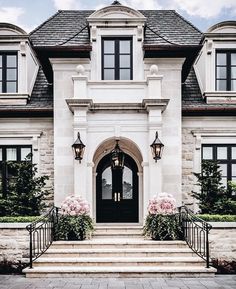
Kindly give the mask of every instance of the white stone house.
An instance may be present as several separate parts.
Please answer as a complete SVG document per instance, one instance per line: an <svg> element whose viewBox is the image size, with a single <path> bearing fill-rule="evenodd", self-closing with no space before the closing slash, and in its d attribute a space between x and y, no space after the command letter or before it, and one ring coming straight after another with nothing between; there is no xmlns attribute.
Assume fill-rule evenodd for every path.
<svg viewBox="0 0 236 289"><path fill-rule="evenodd" d="M0 23L0 163L6 160L22 161L29 151L33 151L33 162L38 164L40 174L50 174L49 187L53 187L54 204L58 207L67 195L82 195L90 202L93 216L98 223L133 223L142 224L149 199L156 193L167 192L174 195L179 205L183 203L195 206L190 192L195 188L192 172L199 172L202 159L218 159L221 163L225 183L229 180L236 180L236 21L220 23L212 27L204 34L174 11L168 10L138 11L115 2L111 5L96 11L59 11L28 35L21 28L5 23ZM117 140L125 155L123 174L111 170L110 153L115 146ZM150 146L154 140L156 132L164 146L162 158L156 162L153 158ZM81 162L75 160L72 148L78 133L86 147ZM0 185L3 192L7 190L7 183L11 175L3 165L0 171Z"/></svg>

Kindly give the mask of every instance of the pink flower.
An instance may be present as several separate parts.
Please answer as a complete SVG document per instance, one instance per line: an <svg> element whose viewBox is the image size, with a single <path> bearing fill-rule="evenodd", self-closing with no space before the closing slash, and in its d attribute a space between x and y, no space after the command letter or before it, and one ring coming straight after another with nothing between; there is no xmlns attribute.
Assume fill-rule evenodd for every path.
<svg viewBox="0 0 236 289"><path fill-rule="evenodd" d="M176 202L174 198L171 194L163 193L153 197L149 202L148 208L148 212L155 215L158 214L167 215L176 213Z"/></svg>
<svg viewBox="0 0 236 289"><path fill-rule="evenodd" d="M68 196L62 203L61 208L63 216L64 215L78 216L84 214L85 214L89 215L90 211L90 208L89 203L80 196Z"/></svg>

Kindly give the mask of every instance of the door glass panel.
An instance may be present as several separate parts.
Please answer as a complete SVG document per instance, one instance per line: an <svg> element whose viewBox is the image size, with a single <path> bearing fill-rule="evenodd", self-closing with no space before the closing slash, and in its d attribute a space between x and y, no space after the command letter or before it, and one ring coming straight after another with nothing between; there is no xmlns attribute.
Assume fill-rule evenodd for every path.
<svg viewBox="0 0 236 289"><path fill-rule="evenodd" d="M2 148L0 148L0 160L1 162L3 158L2 155Z"/></svg>
<svg viewBox="0 0 236 289"><path fill-rule="evenodd" d="M125 166L123 172L123 184L122 182L123 190L123 199L132 199L133 197L133 187L132 172L129 168Z"/></svg>
<svg viewBox="0 0 236 289"><path fill-rule="evenodd" d="M104 53L114 53L115 51L115 44L114 40L104 40Z"/></svg>
<svg viewBox="0 0 236 289"><path fill-rule="evenodd" d="M222 176L222 177L226 177L227 175L227 164L219 164Z"/></svg>
<svg viewBox="0 0 236 289"><path fill-rule="evenodd" d="M217 65L226 65L226 53L217 53Z"/></svg>
<svg viewBox="0 0 236 289"><path fill-rule="evenodd" d="M112 174L111 167L109 167L105 169L102 174L102 197L103 201L105 199L111 200L112 198Z"/></svg>
<svg viewBox="0 0 236 289"><path fill-rule="evenodd" d="M227 159L227 147L217 147L217 159Z"/></svg>
<svg viewBox="0 0 236 289"><path fill-rule="evenodd" d="M8 148L6 149L7 157L7 161L16 161L17 159L17 152L16 148Z"/></svg>
<svg viewBox="0 0 236 289"><path fill-rule="evenodd" d="M232 147L232 159L236 159L236 147Z"/></svg>
<svg viewBox="0 0 236 289"><path fill-rule="evenodd" d="M212 160L213 158L213 148L211 147L203 147L203 159L206 160Z"/></svg>
<svg viewBox="0 0 236 289"><path fill-rule="evenodd" d="M23 162L26 158L31 152L31 148L21 148L21 159ZM29 159L30 161L30 158Z"/></svg>

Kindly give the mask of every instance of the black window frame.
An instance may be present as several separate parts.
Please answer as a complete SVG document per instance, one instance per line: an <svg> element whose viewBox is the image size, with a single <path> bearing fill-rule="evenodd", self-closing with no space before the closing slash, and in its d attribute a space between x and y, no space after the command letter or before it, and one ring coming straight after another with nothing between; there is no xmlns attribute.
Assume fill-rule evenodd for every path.
<svg viewBox="0 0 236 289"><path fill-rule="evenodd" d="M232 91L231 81L234 80L236 81L236 78L232 78L231 75L231 67L236 67L236 65L232 65L231 62L231 55L232 53L236 53L236 51L235 49L229 50L230 49L225 50L216 50L215 57L215 90L218 91L224 91L222 90L218 90L217 87L217 80L226 80L226 91ZM226 78L223 78L217 77L217 68L219 67L226 67ZM221 65L217 63L217 55L219 54L226 54L226 65Z"/></svg>
<svg viewBox="0 0 236 289"><path fill-rule="evenodd" d="M102 76L102 80L107 80L105 79L104 78L104 70L106 69L104 66L104 54L105 56L104 49L104 41L109 40L111 40L115 42L115 50L114 54L115 56L114 71L115 75L114 80L123 80L121 79L120 78L120 71L122 68L120 66L120 61L119 56L122 55L130 55L130 67L124 68L123 69L130 69L130 79L128 80L133 80L133 38L131 37L102 37L102 73L101 71ZM130 54L126 53L120 53L119 45L120 41L130 41ZM108 55L109 55L109 53L105 53Z"/></svg>
<svg viewBox="0 0 236 289"><path fill-rule="evenodd" d="M31 150L31 155L32 153L32 145L0 145L0 149L2 150L2 160L0 160L0 171L2 182L2 192L1 189L0 187L0 197L6 197L8 192L8 180L10 179L8 175L8 170L7 166L8 162L21 162L25 160L21 160L21 149L24 148L30 148ZM16 161L7 161L7 149L10 148L16 148ZM31 160L29 161L32 161L32 157Z"/></svg>
<svg viewBox="0 0 236 289"><path fill-rule="evenodd" d="M2 66L0 67L2 70L2 80L0 80L1 83L2 81L2 90L0 90L0 93L17 93L18 91L18 55L16 51L0 51L0 56L2 56ZM15 69L16 71L16 80L7 80L7 69L9 69L9 67L7 65L7 56L10 56L8 55L12 55L16 56L16 66L14 67L10 67L10 69ZM14 92L8 92L7 89L7 82L14 82L16 85L16 91Z"/></svg>
<svg viewBox="0 0 236 289"><path fill-rule="evenodd" d="M236 164L236 159L233 159L232 156L232 149L230 148L235 147L236 149L236 144L202 144L201 156L202 162L203 160L207 160L212 161L209 159L203 159L203 148L206 147L212 147L212 154L213 152L212 159L213 161L217 161L220 164L226 164L227 166L227 183L230 181L232 181L232 177L236 177L236 176L232 176L232 164ZM227 159L218 159L217 156L217 148L220 147L226 147L227 149Z"/></svg>

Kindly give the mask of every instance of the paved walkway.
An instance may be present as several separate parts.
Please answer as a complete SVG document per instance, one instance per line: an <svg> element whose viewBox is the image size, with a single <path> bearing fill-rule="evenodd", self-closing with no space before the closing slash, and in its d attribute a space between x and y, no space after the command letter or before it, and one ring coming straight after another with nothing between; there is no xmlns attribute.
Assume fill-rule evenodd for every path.
<svg viewBox="0 0 236 289"><path fill-rule="evenodd" d="M27 279L23 276L9 275L0 275L0 289L236 289L236 275L226 275L228 276L219 275L213 278L62 278L40 279L36 278L32 279L28 278Z"/></svg>

